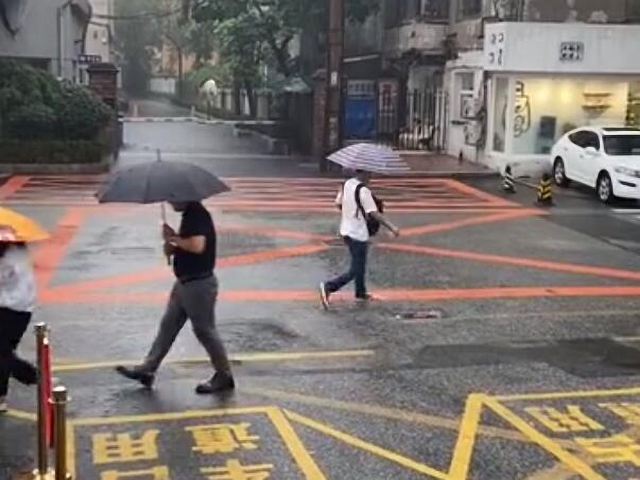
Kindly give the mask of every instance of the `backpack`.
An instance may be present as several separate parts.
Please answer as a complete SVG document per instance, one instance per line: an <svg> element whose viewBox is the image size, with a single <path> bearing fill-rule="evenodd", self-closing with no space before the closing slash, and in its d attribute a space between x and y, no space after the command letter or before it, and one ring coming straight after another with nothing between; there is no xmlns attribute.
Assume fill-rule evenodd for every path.
<svg viewBox="0 0 640 480"><path fill-rule="evenodd" d="M357 207L357 214L361 213L366 220L368 232L370 236L375 236L379 231L381 226L379 221L372 217L366 214L363 207L361 202L360 193L362 189L365 185L361 183L356 187L355 194L355 199ZM377 208L379 213L384 213L384 202L378 198L372 193L372 196Z"/></svg>

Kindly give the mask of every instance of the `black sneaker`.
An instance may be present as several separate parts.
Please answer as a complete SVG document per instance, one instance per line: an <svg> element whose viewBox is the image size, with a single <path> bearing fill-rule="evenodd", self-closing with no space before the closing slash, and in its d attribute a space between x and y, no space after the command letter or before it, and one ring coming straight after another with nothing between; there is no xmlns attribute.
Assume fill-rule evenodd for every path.
<svg viewBox="0 0 640 480"><path fill-rule="evenodd" d="M151 388L154 382L155 378L153 374L148 373L139 371L135 369L122 366L117 366L115 369L117 373L131 380L137 381L147 388Z"/></svg>
<svg viewBox="0 0 640 480"><path fill-rule="evenodd" d="M325 310L329 310L330 306L330 300L329 302L330 295L331 294L327 291L325 283L321 283L319 287L321 303Z"/></svg>
<svg viewBox="0 0 640 480"><path fill-rule="evenodd" d="M229 373L217 372L209 381L199 384L196 388L196 394L213 394L228 391L235 389L235 382L233 376Z"/></svg>

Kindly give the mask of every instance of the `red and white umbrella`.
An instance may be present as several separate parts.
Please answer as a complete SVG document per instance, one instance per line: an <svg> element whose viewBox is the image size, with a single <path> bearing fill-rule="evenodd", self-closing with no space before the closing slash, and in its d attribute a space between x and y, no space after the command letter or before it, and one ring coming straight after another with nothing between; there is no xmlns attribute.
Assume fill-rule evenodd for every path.
<svg viewBox="0 0 640 480"><path fill-rule="evenodd" d="M394 175L404 174L410 171L409 165L401 158L399 154L389 148L367 143L358 143L339 150L329 156L328 160L340 165L345 168L353 170L361 170L379 174Z"/></svg>

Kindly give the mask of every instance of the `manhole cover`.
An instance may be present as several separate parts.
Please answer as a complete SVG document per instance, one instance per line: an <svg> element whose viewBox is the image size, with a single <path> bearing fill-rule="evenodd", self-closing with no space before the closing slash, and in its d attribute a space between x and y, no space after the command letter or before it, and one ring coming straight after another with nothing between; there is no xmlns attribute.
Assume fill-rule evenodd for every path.
<svg viewBox="0 0 640 480"><path fill-rule="evenodd" d="M420 311L403 312L396 314L395 319L398 320L425 321L426 320L437 320L443 318L443 312L440 310L424 310Z"/></svg>

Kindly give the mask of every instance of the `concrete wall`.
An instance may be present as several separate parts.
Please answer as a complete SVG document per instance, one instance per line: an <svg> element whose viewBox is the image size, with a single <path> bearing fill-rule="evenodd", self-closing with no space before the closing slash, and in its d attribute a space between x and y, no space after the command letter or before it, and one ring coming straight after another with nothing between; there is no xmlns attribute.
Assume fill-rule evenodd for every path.
<svg viewBox="0 0 640 480"><path fill-rule="evenodd" d="M113 0L91 0L93 11L93 17L88 27L85 49L85 54L96 55L100 55L103 62L112 62L111 54L113 47L112 43L113 21L95 17L98 15L113 15L114 11Z"/></svg>
<svg viewBox="0 0 640 480"><path fill-rule="evenodd" d="M51 73L58 76L58 52L57 29L57 8L64 4L67 0L29 0L27 4L21 27L15 36L11 35L4 27L0 26L0 57L24 58L36 60L44 60L49 62ZM84 28L81 20L68 7L63 10L62 29L63 46L62 77L69 79L74 79L77 72L75 61L78 54L82 53Z"/></svg>
<svg viewBox="0 0 640 480"><path fill-rule="evenodd" d="M163 77L152 77L149 82L149 88L150 92L161 95L174 96L177 91L177 80L175 77L161 76Z"/></svg>

